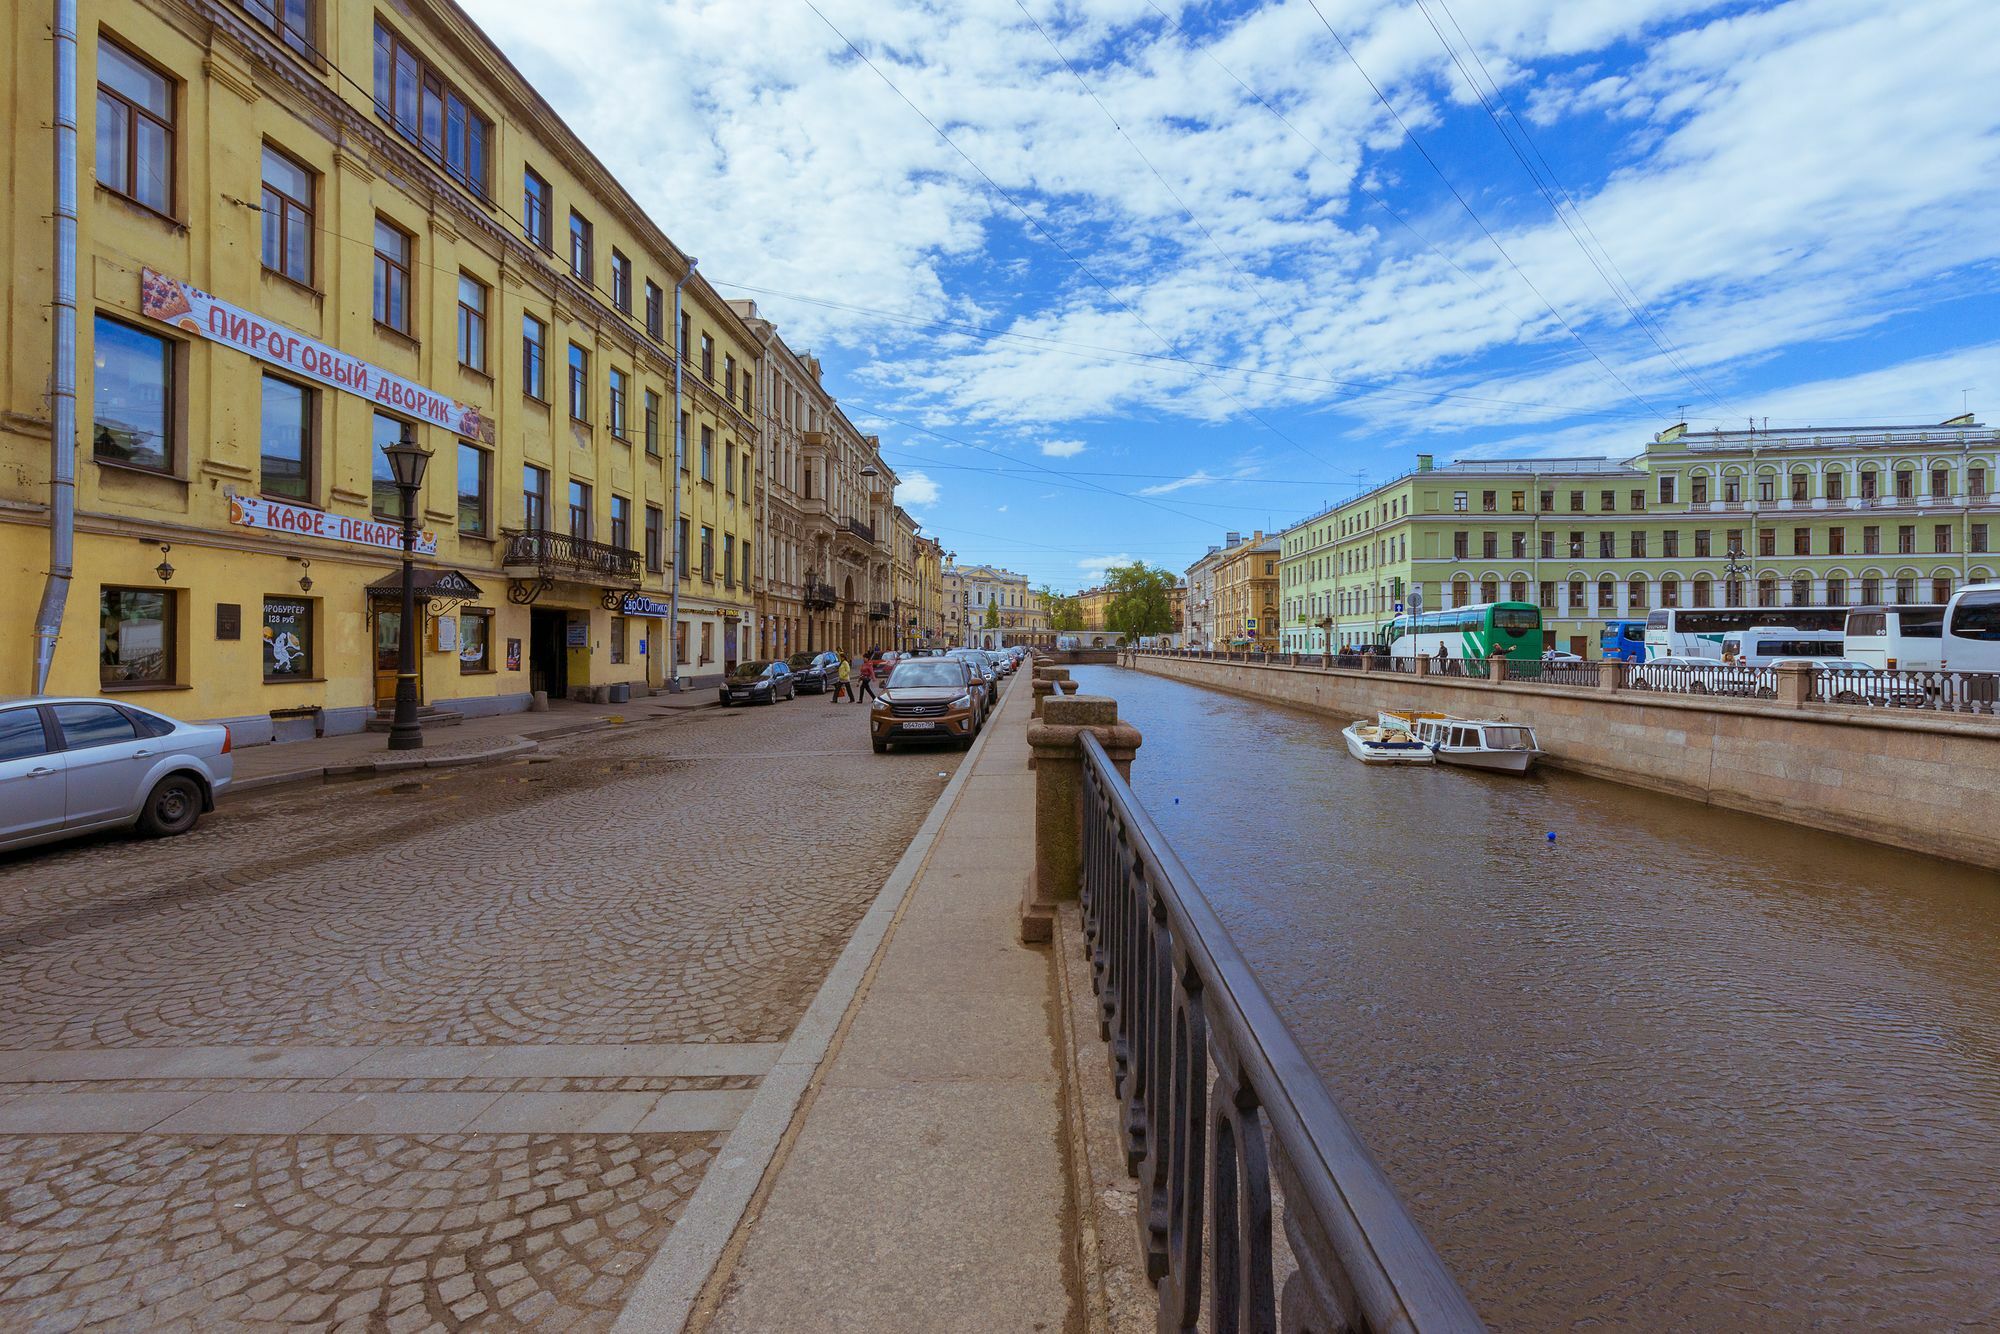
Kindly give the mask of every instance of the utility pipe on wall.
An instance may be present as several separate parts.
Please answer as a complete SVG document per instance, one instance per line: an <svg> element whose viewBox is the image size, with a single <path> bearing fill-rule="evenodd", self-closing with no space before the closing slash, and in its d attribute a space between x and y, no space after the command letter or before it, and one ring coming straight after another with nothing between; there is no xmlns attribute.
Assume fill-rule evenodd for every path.
<svg viewBox="0 0 2000 1334"><path fill-rule="evenodd" d="M53 27L55 79L54 144L56 195L54 214L54 293L51 311L52 361L49 381L51 414L50 479L50 564L35 626L33 693L45 693L73 574L75 513L77 218L77 0L57 0Z"/></svg>

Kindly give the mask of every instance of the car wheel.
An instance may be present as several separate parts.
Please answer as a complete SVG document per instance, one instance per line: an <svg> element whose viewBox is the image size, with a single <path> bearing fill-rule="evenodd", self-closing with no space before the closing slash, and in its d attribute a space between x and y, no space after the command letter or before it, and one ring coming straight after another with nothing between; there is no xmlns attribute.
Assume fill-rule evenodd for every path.
<svg viewBox="0 0 2000 1334"><path fill-rule="evenodd" d="M182 834L193 828L200 816L203 802L200 785L187 774L173 774L161 780L147 796L140 812L138 826L141 832L150 838Z"/></svg>
<svg viewBox="0 0 2000 1334"><path fill-rule="evenodd" d="M880 739L871 739L874 753L878 755L886 754L889 749L889 743Z"/></svg>
<svg viewBox="0 0 2000 1334"><path fill-rule="evenodd" d="M1846 704L1858 704L1862 702L1861 697L1858 692L1850 689L1843 689L1835 694L1835 702Z"/></svg>

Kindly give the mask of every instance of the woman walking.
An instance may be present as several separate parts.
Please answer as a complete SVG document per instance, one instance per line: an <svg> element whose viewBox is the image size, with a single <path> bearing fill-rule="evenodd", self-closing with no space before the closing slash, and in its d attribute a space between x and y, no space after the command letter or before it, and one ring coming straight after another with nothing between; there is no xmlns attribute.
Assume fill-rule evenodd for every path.
<svg viewBox="0 0 2000 1334"><path fill-rule="evenodd" d="M863 695L872 699L876 698L873 681L878 670L878 663L872 653L863 657L860 670L859 688L854 700L858 703Z"/></svg>
<svg viewBox="0 0 2000 1334"><path fill-rule="evenodd" d="M845 696L851 703L854 698L851 686L851 670L849 660L843 655L838 659L836 680L832 696L832 702L837 703Z"/></svg>

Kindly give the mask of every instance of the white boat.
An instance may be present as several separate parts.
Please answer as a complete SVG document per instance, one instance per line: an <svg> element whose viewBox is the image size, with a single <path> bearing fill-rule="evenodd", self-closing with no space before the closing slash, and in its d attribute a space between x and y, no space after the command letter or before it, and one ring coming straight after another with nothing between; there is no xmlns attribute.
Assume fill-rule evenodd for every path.
<svg viewBox="0 0 2000 1334"><path fill-rule="evenodd" d="M1341 732L1352 757L1368 764L1428 764L1434 761L1430 747L1415 738L1405 725L1372 724L1364 720L1356 720Z"/></svg>
<svg viewBox="0 0 2000 1334"><path fill-rule="evenodd" d="M1480 720L1435 713L1384 711L1380 716L1381 726L1406 728L1417 741L1430 749L1439 762L1503 773L1526 773L1541 753L1533 728L1525 725L1494 720Z"/></svg>

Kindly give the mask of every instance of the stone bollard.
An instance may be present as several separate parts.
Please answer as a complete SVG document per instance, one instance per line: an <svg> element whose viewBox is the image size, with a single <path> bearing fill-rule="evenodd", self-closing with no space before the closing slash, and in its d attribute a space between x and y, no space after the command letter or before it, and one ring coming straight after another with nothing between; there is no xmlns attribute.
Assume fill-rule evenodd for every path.
<svg viewBox="0 0 2000 1334"><path fill-rule="evenodd" d="M1507 660L1504 650L1495 650L1490 657L1488 664L1488 679L1494 682L1504 682L1507 678Z"/></svg>
<svg viewBox="0 0 2000 1334"><path fill-rule="evenodd" d="M1059 693L1058 684L1069 680L1069 668L1036 665L1031 682L1032 716L1038 718L1042 716L1043 702L1051 695Z"/></svg>
<svg viewBox="0 0 2000 1334"><path fill-rule="evenodd" d="M1778 702L1782 705L1790 707L1801 707L1814 701L1814 667L1803 663L1788 663L1776 667L1776 691Z"/></svg>
<svg viewBox="0 0 2000 1334"><path fill-rule="evenodd" d="M1605 659L1599 661L1597 687L1602 690L1615 691L1625 688L1626 663L1617 659Z"/></svg>
<svg viewBox="0 0 2000 1334"><path fill-rule="evenodd" d="M535 690L531 692L529 711L537 713L545 713L549 711L548 691L544 690Z"/></svg>
<svg viewBox="0 0 2000 1334"><path fill-rule="evenodd" d="M1087 731L1096 736L1121 776L1129 779L1131 761L1143 738L1137 729L1119 721L1116 700L1107 697L1072 695L1046 699L1042 722L1031 723L1026 733L1036 778L1034 846L1034 867L1024 890L1020 937L1025 944L1051 940L1057 903L1077 898L1081 871L1081 830L1083 807L1083 760L1079 736Z"/></svg>
<svg viewBox="0 0 2000 1334"><path fill-rule="evenodd" d="M1417 654L1414 658L1414 674L1421 677L1430 675L1432 664L1432 656L1428 654Z"/></svg>

